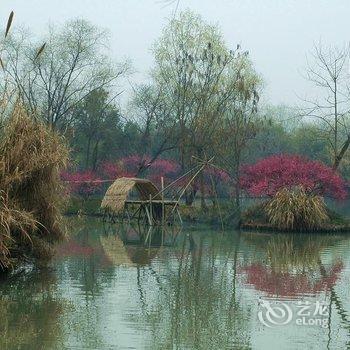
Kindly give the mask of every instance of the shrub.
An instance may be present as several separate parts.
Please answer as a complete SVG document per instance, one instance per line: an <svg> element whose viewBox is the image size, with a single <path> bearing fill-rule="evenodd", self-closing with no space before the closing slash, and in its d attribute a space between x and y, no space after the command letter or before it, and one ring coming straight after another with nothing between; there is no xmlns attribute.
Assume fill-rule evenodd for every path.
<svg viewBox="0 0 350 350"><path fill-rule="evenodd" d="M70 172L63 172L61 175L62 179L67 182L67 187L72 194L80 196L86 199L90 196L99 192L102 186L101 181L97 174L89 170L78 172L68 173Z"/></svg>
<svg viewBox="0 0 350 350"><path fill-rule="evenodd" d="M18 105L6 123L0 149L0 267L7 269L25 258L38 258L47 257L51 251L52 244L65 236L61 224L62 219L61 212L64 189L60 179L60 171L67 165L68 151L62 138L42 124L33 120Z"/></svg>
<svg viewBox="0 0 350 350"><path fill-rule="evenodd" d="M103 179L114 180L121 177L130 177L124 169L121 161L116 161L112 162L108 161L104 161L106 162L103 162L99 165L98 172L102 178Z"/></svg>
<svg viewBox="0 0 350 350"><path fill-rule="evenodd" d="M270 223L277 228L289 230L311 230L319 228L328 220L327 209L325 204L323 198L317 195L310 195L301 187L292 190L284 189L278 191L272 199L266 204L265 209Z"/></svg>
<svg viewBox="0 0 350 350"><path fill-rule="evenodd" d="M342 177L329 167L318 161L312 161L297 155L289 155L284 154L280 155L276 155L260 160L255 164L242 167L242 175L240 179L241 188L253 196L267 196L272 197L283 188L292 189L296 186L302 186L306 192L323 196L327 196L339 199L345 199L347 195L346 184Z"/></svg>

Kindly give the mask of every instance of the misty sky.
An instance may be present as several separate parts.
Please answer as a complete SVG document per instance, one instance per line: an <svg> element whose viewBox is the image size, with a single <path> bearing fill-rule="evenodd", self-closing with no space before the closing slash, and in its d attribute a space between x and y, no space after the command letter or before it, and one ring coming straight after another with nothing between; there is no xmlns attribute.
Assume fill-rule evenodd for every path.
<svg viewBox="0 0 350 350"><path fill-rule="evenodd" d="M350 12L350 0L344 0L192 0L180 0L179 10L189 8L201 14L206 21L219 25L229 46L234 47L239 42L243 49L249 50L257 71L263 76L265 83L265 99L275 104L294 104L299 102L298 96L308 95L309 85L301 75L306 66L306 55L315 43L321 40L326 45L341 45L348 44L350 36L349 16ZM151 45L161 35L161 30L174 11L175 5L164 6L161 0L12 0L2 0L1 5L1 21L5 24L10 11L15 10L15 24L24 24L37 33L43 32L48 23L61 23L70 18L81 17L109 30L111 34L111 56L118 58L130 58L137 73L129 78L131 82L139 82L146 77L148 71L152 64Z"/></svg>

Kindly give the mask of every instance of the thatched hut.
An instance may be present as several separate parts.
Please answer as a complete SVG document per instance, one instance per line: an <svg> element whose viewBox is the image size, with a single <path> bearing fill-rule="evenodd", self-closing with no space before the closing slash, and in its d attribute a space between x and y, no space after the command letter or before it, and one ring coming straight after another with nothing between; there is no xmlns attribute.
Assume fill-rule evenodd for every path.
<svg viewBox="0 0 350 350"><path fill-rule="evenodd" d="M139 198L138 199L142 201L148 201L150 198L155 199L159 193L158 189L151 181L146 179L132 178L127 178L123 177L116 180L108 189L103 199L101 204L101 208L107 211L117 214L124 210L125 204L132 192L136 193Z"/></svg>
<svg viewBox="0 0 350 350"><path fill-rule="evenodd" d="M112 221L115 215L122 214L122 218L126 217L130 221L137 218L138 222L146 224L151 226L159 224L163 225L174 221L174 214L176 214L182 224L181 217L178 208L178 201L174 200L164 200L164 193L157 188L150 180L135 178L119 178L109 187L101 203L101 207Z"/></svg>

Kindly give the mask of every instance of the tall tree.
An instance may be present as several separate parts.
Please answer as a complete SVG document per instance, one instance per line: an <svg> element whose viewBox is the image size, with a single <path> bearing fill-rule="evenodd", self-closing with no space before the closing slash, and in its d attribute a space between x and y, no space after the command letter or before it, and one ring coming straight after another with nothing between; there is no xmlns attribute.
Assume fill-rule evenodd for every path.
<svg viewBox="0 0 350 350"><path fill-rule="evenodd" d="M67 22L62 28L50 27L46 38L41 38L39 42L46 42L41 54L37 56L37 42L33 37L22 31L14 34L6 44L4 50L5 71L10 77L17 88L29 111L41 117L44 121L54 129L66 130L70 125L74 114L70 113L74 107L95 90L111 87L115 80L125 74L128 67L126 63L116 65L112 64L104 52L106 45L106 32L81 19Z"/></svg>
<svg viewBox="0 0 350 350"><path fill-rule="evenodd" d="M174 149L177 145L177 139L176 122L172 115L172 110L164 100L164 95L157 85L139 85L134 91L133 99L131 104L136 115L135 123L138 127L138 134L139 132L138 142L134 145L138 151L137 153L141 156L140 162L136 176L142 176L148 168L163 154Z"/></svg>
<svg viewBox="0 0 350 350"><path fill-rule="evenodd" d="M349 150L350 143L349 96L350 98L349 89L350 83L347 64L349 52L347 48L340 49L335 47L325 48L320 44L314 48L312 56L313 62L309 63L307 74L308 80L314 84L319 90L321 98L309 99L305 101L309 104L303 114L309 117L316 118L321 127L320 128L321 135L327 140L334 171L338 168L345 154Z"/></svg>
<svg viewBox="0 0 350 350"><path fill-rule="evenodd" d="M178 130L178 150L180 161L183 171L193 166L193 156L204 158L214 153L213 145L217 144L216 140L220 138L219 134L228 114L235 114L240 109L239 114L253 101L257 101L257 92L259 81L248 57L248 51L242 52L238 44L236 50L229 50L218 28L204 22L201 17L187 10L170 21L159 40L155 43L154 50L156 64L152 74L153 82L162 94L162 101L170 112L168 117L174 120ZM203 176L200 176L198 185L202 196L202 206L205 207Z"/></svg>
<svg viewBox="0 0 350 350"><path fill-rule="evenodd" d="M81 162L85 168L95 170L101 157L107 158L109 154L104 154L105 152L112 153L112 156L115 157L114 151L122 138L123 131L121 122L120 113L110 98L109 93L103 89L98 89L89 94L85 99L75 106L73 111L74 115L74 122L73 127L75 136L73 142L76 148L80 149L79 153L84 155Z"/></svg>

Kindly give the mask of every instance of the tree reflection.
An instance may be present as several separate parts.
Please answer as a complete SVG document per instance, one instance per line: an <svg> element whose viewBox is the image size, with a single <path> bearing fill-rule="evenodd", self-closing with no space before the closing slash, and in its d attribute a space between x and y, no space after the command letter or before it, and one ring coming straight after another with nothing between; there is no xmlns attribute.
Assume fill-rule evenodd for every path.
<svg viewBox="0 0 350 350"><path fill-rule="evenodd" d="M347 236L301 235L270 235L246 234L245 240L256 246L260 254L258 259L240 268L240 272L246 277L245 284L253 285L256 290L261 291L274 298L298 298L306 296L317 296L322 293L328 305L329 317L328 315L327 349L329 349L335 332L335 341L339 330L339 324L334 322L334 317L339 316L341 321L340 325L350 336L350 321L342 300L337 291L337 284L341 285L340 278L345 265L339 256L333 256L331 247L345 240Z"/></svg>
<svg viewBox="0 0 350 350"><path fill-rule="evenodd" d="M246 276L245 282L266 293L270 296L276 296L291 297L299 295L317 294L323 291L329 291L335 284L339 278L340 274L344 267L343 262L338 259L333 259L325 268L327 273L321 274L319 268L319 263L322 251L339 241L340 237L326 236L281 235L273 235L265 236L263 241L249 235L245 238L262 250L264 258L259 257L258 260L240 268L240 273Z"/></svg>
<svg viewBox="0 0 350 350"><path fill-rule="evenodd" d="M34 349L60 349L63 331L59 321L67 305L60 299L56 295L56 281L53 273L47 270L40 270L24 274L18 278L13 278L9 280L1 282L0 297L0 312L1 316L0 329L0 349Z"/></svg>
<svg viewBox="0 0 350 350"><path fill-rule="evenodd" d="M239 234L230 237L221 235L215 235L206 236L201 233L197 234L188 233L188 237L183 237L182 243L174 255L166 273L166 279L162 281L162 288L157 293L150 295L147 301L148 309L143 310L142 317L150 325L152 333L152 349L182 349L186 348L197 349L210 349L249 348L250 338L248 327L249 309L244 307L240 295L236 293L236 282L235 267L237 263L237 252L239 248ZM168 255L169 251L162 252Z"/></svg>

